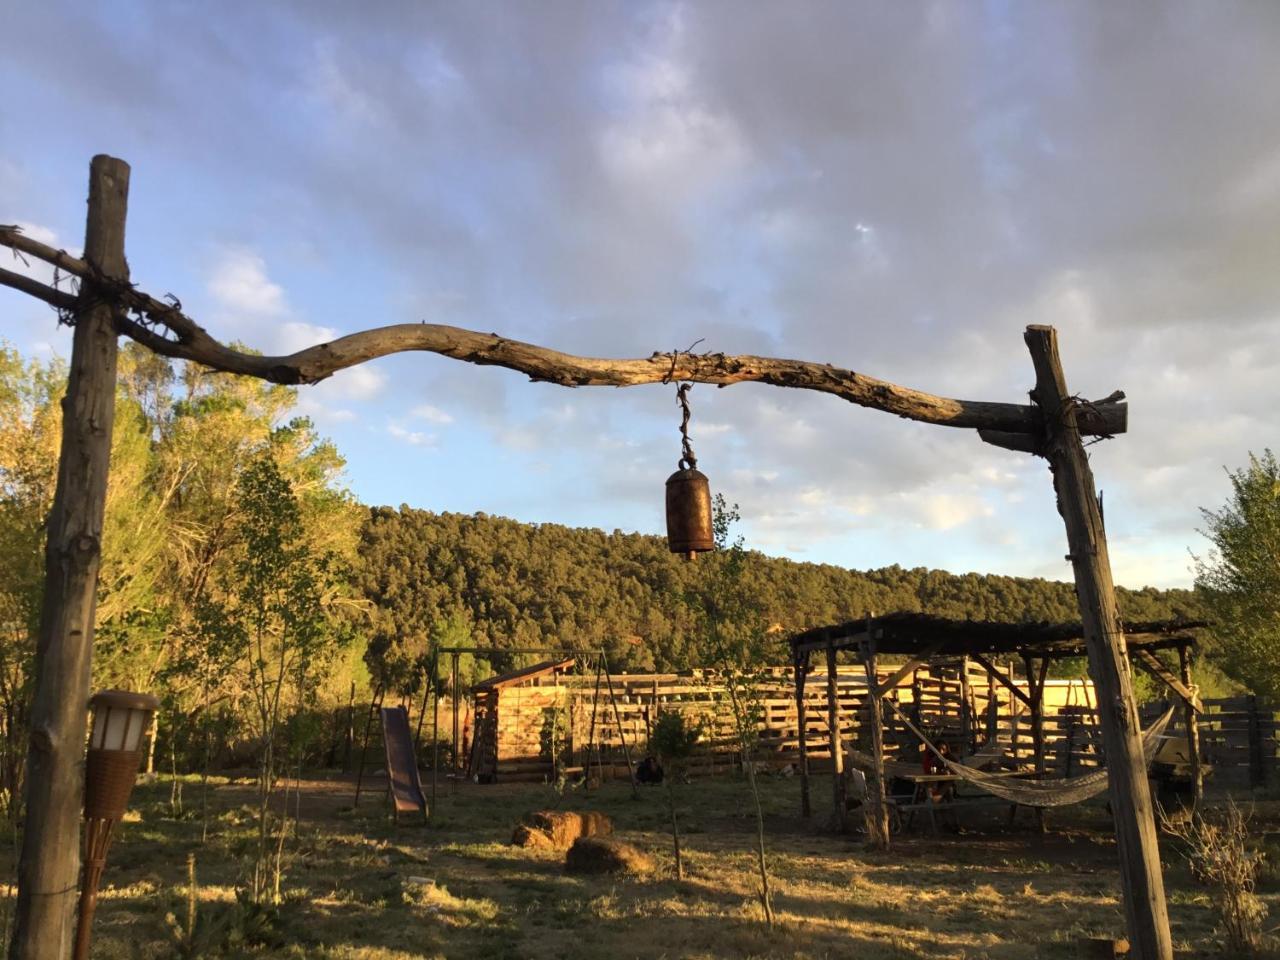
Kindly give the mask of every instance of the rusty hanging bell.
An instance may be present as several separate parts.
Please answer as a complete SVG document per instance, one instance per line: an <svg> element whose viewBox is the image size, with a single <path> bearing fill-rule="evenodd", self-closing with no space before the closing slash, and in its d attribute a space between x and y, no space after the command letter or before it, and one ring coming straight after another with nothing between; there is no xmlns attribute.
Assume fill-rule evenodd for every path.
<svg viewBox="0 0 1280 960"><path fill-rule="evenodd" d="M683 466L666 480L666 512L668 545L671 552L684 554L687 559L693 559L698 552L706 552L714 549L711 497L708 478L693 466Z"/></svg>
<svg viewBox="0 0 1280 960"><path fill-rule="evenodd" d="M690 561L700 552L711 551L715 548L709 479L697 469L697 463L688 436L690 413L687 395L692 385L685 383L678 387L677 398L683 412L681 427L683 455L678 464L679 469L666 480L666 512L668 545L671 552L683 554Z"/></svg>

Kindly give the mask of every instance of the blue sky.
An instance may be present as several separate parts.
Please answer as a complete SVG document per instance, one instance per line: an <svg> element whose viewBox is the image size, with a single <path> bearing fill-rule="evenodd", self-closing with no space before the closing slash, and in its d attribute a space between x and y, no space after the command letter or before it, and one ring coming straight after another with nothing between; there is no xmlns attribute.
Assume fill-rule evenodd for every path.
<svg viewBox="0 0 1280 960"><path fill-rule="evenodd" d="M7 4L0 47L0 218L74 250L80 245L89 157L110 152L133 165L128 244L134 278L155 295L171 292L216 335L275 352L386 322L445 322L598 356L635 356L685 347L823 361L947 396L1021 402L1034 378L1020 333L1031 322L1057 326L1070 388L1092 398L1123 388L1131 398L1130 433L1090 448L1107 515L1116 579L1128 585L1188 585L1200 506L1219 506L1229 491L1221 470L1276 442L1280 363L1280 9L1272 4L589 3L298 3ZM767 552L861 568L890 564L1066 578L1065 542L1044 463L982 445L973 434L910 423L823 396L745 384L693 390L693 443L715 489L741 505L747 542ZM302 391L301 405L349 458L348 484L363 501L659 533L663 482L679 456L674 388L568 390L428 355L389 358ZM0 334L30 355L70 350L47 308L0 289Z"/></svg>

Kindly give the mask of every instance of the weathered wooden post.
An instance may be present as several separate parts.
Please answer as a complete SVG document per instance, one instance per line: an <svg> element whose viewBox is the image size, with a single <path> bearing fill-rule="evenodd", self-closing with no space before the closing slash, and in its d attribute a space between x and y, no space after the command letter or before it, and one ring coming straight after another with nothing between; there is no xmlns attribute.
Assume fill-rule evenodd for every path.
<svg viewBox="0 0 1280 960"><path fill-rule="evenodd" d="M832 825L835 830L842 833L847 830L847 808L843 761L843 746L840 730L837 666L837 653L833 641L829 640L826 651L827 677L827 716L833 776L833 800Z"/></svg>
<svg viewBox="0 0 1280 960"><path fill-rule="evenodd" d="M1195 808L1199 808L1203 798L1203 778L1198 720L1198 714L1193 703L1189 702L1185 706L1184 717L1189 749L1189 756L1193 786L1193 801ZM1183 644L1178 647L1181 678L1183 684L1193 695L1198 696L1198 691L1193 681L1189 646Z"/></svg>
<svg viewBox="0 0 1280 960"><path fill-rule="evenodd" d="M1125 913L1134 960L1172 960L1172 948L1155 825L1125 637L1117 606L1104 528L1092 474L1077 423L1077 400L1067 390L1053 327L1033 325L1024 334L1036 371L1036 386L1031 395L1043 413L1044 431L1039 452L1048 459L1066 531L1092 676L1098 694L1098 711L1109 775L1109 793L1115 821Z"/></svg>
<svg viewBox="0 0 1280 960"><path fill-rule="evenodd" d="M793 653L795 676L795 684L797 712L799 769L801 790L801 815L807 819L811 816L811 806L807 736L807 716L805 692L806 681L809 664L809 653Z"/></svg>
<svg viewBox="0 0 1280 960"><path fill-rule="evenodd" d="M890 849L890 832L883 757L884 749L881 690L878 678L875 645L868 619L866 644L863 649L863 657L868 693L867 703L872 735L873 777L874 783L870 798L872 803L872 820L869 831L870 842L875 848L886 851Z"/></svg>
<svg viewBox="0 0 1280 960"><path fill-rule="evenodd" d="M113 425L117 364L117 338L111 292L96 282L83 281L77 302L68 384L63 406L62 438L56 491L47 529L45 590L35 657L26 793L26 822L20 859L11 960L64 960L72 950L80 861L80 827L83 799L83 776L96 595ZM130 167L123 161L99 154L91 164L84 258L105 280L128 280L124 246Z"/></svg>
<svg viewBox="0 0 1280 960"><path fill-rule="evenodd" d="M1024 653L1023 658L1031 702L1033 756L1036 780L1043 779L1046 771L1045 754L1043 695L1048 663L1048 658L1042 658L1038 674L1035 668L1034 658L1029 654ZM1037 827L1042 834L1046 831L1046 816L1044 807L1036 807Z"/></svg>

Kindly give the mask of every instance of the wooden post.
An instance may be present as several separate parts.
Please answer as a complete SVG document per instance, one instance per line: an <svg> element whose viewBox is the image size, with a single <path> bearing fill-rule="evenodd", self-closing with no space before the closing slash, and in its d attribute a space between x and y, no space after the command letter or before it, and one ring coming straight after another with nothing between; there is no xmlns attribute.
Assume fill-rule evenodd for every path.
<svg viewBox="0 0 1280 960"><path fill-rule="evenodd" d="M833 775L833 805L832 820L833 828L842 833L847 829L846 787L843 774L843 748L840 731L837 673L837 653L833 643L829 640L826 652L827 676L827 716Z"/></svg>
<svg viewBox="0 0 1280 960"><path fill-rule="evenodd" d="M460 739L458 710L459 704L459 656L458 652L452 652L451 659L452 735L452 767L455 774L455 782L457 772L462 769L459 756L460 752Z"/></svg>
<svg viewBox="0 0 1280 960"><path fill-rule="evenodd" d="M1262 757L1261 733L1259 720L1258 699L1256 694L1250 694L1244 697L1247 711L1247 735L1250 775L1250 787L1257 787L1263 785L1265 778Z"/></svg>
<svg viewBox="0 0 1280 960"><path fill-rule="evenodd" d="M805 692L806 682L809 665L809 653L794 654L795 681L798 733L799 769L801 789L801 814L805 819L812 816L810 789L807 738L807 714Z"/></svg>
<svg viewBox="0 0 1280 960"><path fill-rule="evenodd" d="M1034 658L1024 652L1023 657L1031 702L1033 755L1036 779L1045 779L1045 757L1043 699L1043 693L1049 658L1042 658L1037 673ZM1045 812L1044 807L1036 807L1036 816L1038 828L1041 833L1046 831Z"/></svg>
<svg viewBox="0 0 1280 960"><path fill-rule="evenodd" d="M591 754L594 747L597 761L597 776L600 782L603 783L603 773L600 747L596 740L596 721L602 669L600 660L597 656L596 665L596 673L586 757L584 764L584 792L590 792L590 770Z"/></svg>
<svg viewBox="0 0 1280 960"><path fill-rule="evenodd" d="M1185 707L1184 721L1188 740L1193 788L1193 801L1195 808L1199 809L1203 796L1203 778L1198 720L1197 712L1189 702ZM1178 646L1181 677L1184 686L1194 694L1199 695L1193 681L1190 652L1189 648L1186 644Z"/></svg>
<svg viewBox="0 0 1280 960"><path fill-rule="evenodd" d="M971 753L974 747L972 729L971 692L969 678L969 660L968 656L962 656L960 663L961 701L961 722L962 754L966 755Z"/></svg>
<svg viewBox="0 0 1280 960"><path fill-rule="evenodd" d="M343 773L349 773L354 744L354 702L356 685L353 680L350 685L349 700L347 711L347 725L343 764Z"/></svg>
<svg viewBox="0 0 1280 960"><path fill-rule="evenodd" d="M870 626L868 622L866 644L863 650L863 659L867 680L869 717L871 722L874 785L871 798L873 802L870 841L875 848L886 851L890 848L890 836L883 759L884 744L881 708L881 692L878 680L876 654Z"/></svg>
<svg viewBox="0 0 1280 960"><path fill-rule="evenodd" d="M96 596L114 415L117 363L117 337L110 294L86 280L78 296L67 390L63 402L62 437L56 490L47 528L45 589L35 656L26 787L26 820L19 866L11 960L63 960L71 953L78 891L84 759ZM130 167L123 161L99 154L91 163L84 257L102 276L114 280L128 280L124 244Z"/></svg>
<svg viewBox="0 0 1280 960"><path fill-rule="evenodd" d="M639 795L633 759L624 731L616 698L614 693L611 674L609 670L605 653L601 650L600 657L600 663L603 670L615 719L616 726L629 771L629 777L633 799L638 799Z"/></svg>
<svg viewBox="0 0 1280 960"><path fill-rule="evenodd" d="M1045 326L1029 326L1024 336L1036 370L1036 386L1032 395L1043 414L1044 434L1039 452L1049 460L1061 515L1065 525L1092 677L1098 694L1099 713L1109 776L1109 793L1115 821L1123 897L1129 938L1135 960L1172 960L1172 948L1153 811L1123 628L1117 606L1106 539L1093 478L1077 423L1077 402L1067 389L1059 357L1055 330Z"/></svg>
<svg viewBox="0 0 1280 960"><path fill-rule="evenodd" d="M987 739L992 743L996 742L998 735L999 711L999 694L997 688L997 681L991 666L984 661L983 665L986 670L988 683L988 698L986 724Z"/></svg>
<svg viewBox="0 0 1280 960"><path fill-rule="evenodd" d="M436 810L438 783L439 757L439 691L436 685L438 670L438 652L433 657L431 675L428 681L432 693L433 717L432 737L433 745L432 753L431 814L433 817Z"/></svg>
<svg viewBox="0 0 1280 960"><path fill-rule="evenodd" d="M366 725L357 773L357 779L353 806L358 807L360 799L367 756L367 752L374 719L378 714L382 702L383 692L381 681L375 688L369 712L366 718ZM391 778L388 774L388 785Z"/></svg>

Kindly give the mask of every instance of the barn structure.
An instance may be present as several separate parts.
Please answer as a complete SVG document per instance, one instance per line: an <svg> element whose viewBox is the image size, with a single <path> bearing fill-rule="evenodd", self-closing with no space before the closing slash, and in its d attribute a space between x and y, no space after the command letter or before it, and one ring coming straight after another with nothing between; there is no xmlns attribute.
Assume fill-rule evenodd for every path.
<svg viewBox="0 0 1280 960"><path fill-rule="evenodd" d="M628 761L644 753L654 721L663 712L677 710L702 723L705 732L692 763L702 773L727 771L737 764L739 751L723 684L714 671L597 675L589 658L545 661L490 678L474 686L474 731L470 743L460 744L469 776L483 782L550 779L560 773L579 774L590 768L604 777L628 776ZM891 697L936 736L947 738L960 751L996 734L1004 738L1023 759L1032 756L1028 679L1012 677L1009 686L994 682L977 661L964 658L938 659L904 673L886 662L878 678L883 688L893 679ZM802 704L797 701L794 673L787 667L772 668L762 689L757 762L785 773L832 771L828 687L834 688L835 728L842 744L869 746L870 728L866 721L867 677L861 664L837 662L830 685L821 667L807 672ZM1095 763L1099 745L1092 683L1082 677L1045 680L1041 698L1047 723L1068 733L1071 746L1060 762L1069 768ZM919 749L895 728L890 738L899 752ZM1012 675L1012 663L1000 664L1001 675Z"/></svg>

